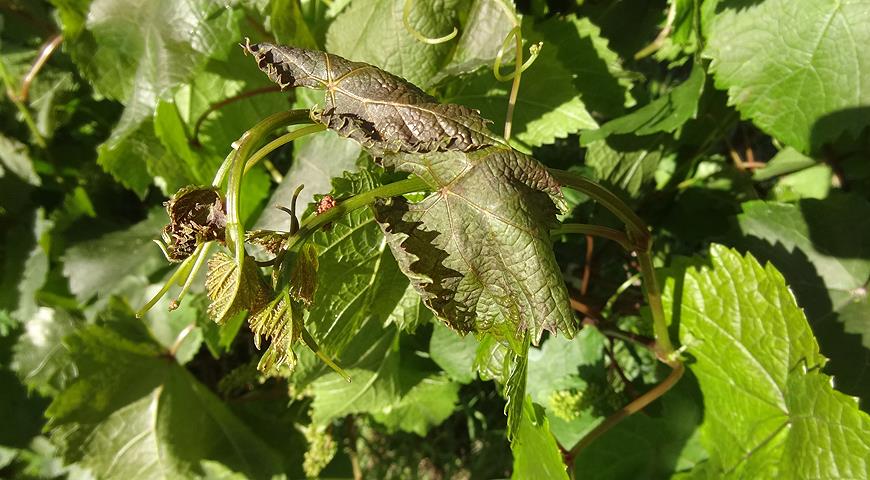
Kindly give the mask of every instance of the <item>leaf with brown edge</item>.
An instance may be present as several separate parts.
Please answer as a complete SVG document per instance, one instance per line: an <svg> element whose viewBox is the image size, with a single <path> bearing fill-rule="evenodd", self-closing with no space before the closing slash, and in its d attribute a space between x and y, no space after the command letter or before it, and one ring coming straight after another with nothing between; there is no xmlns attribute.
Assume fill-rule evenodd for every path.
<svg viewBox="0 0 870 480"><path fill-rule="evenodd" d="M234 258L223 252L218 252L209 259L206 280L207 295L211 302L208 307L208 314L212 320L221 325L234 315L244 310L250 313L258 312L269 302L270 292L268 286L263 282L252 258L248 257L242 267L242 278L239 279L239 268Z"/></svg>
<svg viewBox="0 0 870 480"><path fill-rule="evenodd" d="M552 251L549 232L556 224L557 205L563 204L559 186L542 165L532 158L507 148L491 147L471 152L447 152L391 155L384 158L385 165L416 174L428 182L434 192L418 203L410 203L402 197L375 203L376 218L381 225L396 259L429 308L452 328L461 332L489 332L510 340L522 338L528 330L532 342L537 343L545 330L573 336L576 326L560 271Z"/></svg>
<svg viewBox="0 0 870 480"><path fill-rule="evenodd" d="M258 370L268 374L275 373L283 364L293 370L298 359L292 347L302 335L304 310L301 303L292 299L289 293L286 289L278 293L277 297L264 308L249 317L249 325L254 337L255 346L259 349L264 338L271 343L258 364Z"/></svg>
<svg viewBox="0 0 870 480"><path fill-rule="evenodd" d="M475 110L458 104L442 104L409 82L369 64L351 61L329 53L267 43L247 44L244 49L254 56L260 69L283 88L299 86L326 90L323 108L312 111L312 119L327 126L341 135L356 140L375 156L399 152L427 152L452 150L469 151L504 142L488 129L488 122Z"/></svg>
<svg viewBox="0 0 870 480"><path fill-rule="evenodd" d="M162 237L167 246L168 258L173 261L181 261L189 257L200 243L215 240L223 241L226 224L226 218L224 201L218 190L213 187L188 186L181 188L165 205L171 222L163 229Z"/></svg>
<svg viewBox="0 0 870 480"><path fill-rule="evenodd" d="M317 281L318 259L316 246L311 243L307 243L301 247L299 252L294 254L290 261L292 264L289 274L289 291L294 299L302 302L307 306L311 304L313 300L317 285Z"/></svg>

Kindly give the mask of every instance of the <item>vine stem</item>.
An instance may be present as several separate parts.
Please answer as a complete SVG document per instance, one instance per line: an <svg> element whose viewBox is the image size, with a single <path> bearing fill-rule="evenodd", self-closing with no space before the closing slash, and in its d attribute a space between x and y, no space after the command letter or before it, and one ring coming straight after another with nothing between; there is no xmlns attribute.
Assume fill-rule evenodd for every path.
<svg viewBox="0 0 870 480"><path fill-rule="evenodd" d="M430 186L422 179L414 175L406 179L381 186L353 196L341 202L319 215L311 215L302 222L298 231L288 240L287 250L291 251L300 247L307 238L325 225L357 209L369 205L379 198L389 198L405 194L430 190Z"/></svg>
<svg viewBox="0 0 870 480"><path fill-rule="evenodd" d="M580 440L570 451L569 454L572 458L576 458L577 454L599 437L621 421L631 415L640 411L655 400L663 395L675 385L683 375L685 369L682 363L677 362L673 365L673 369L665 379L654 387L613 414L608 417Z"/></svg>
<svg viewBox="0 0 870 480"><path fill-rule="evenodd" d="M651 255L651 235L646 224L631 208L615 195L593 181L569 172L550 168L550 172L556 180L564 185L582 192L600 203L614 214L625 224L627 232L626 241L637 256L645 296L652 315L655 343L651 348L659 360L671 367L672 371L663 381L607 418L579 441L570 451L567 458L574 459L581 450L627 417L641 410L672 388L683 375L685 368L675 354L669 337L660 288L657 281ZM583 227L579 233L592 233L589 228Z"/></svg>
<svg viewBox="0 0 870 480"><path fill-rule="evenodd" d="M294 140L306 135L316 133L324 130L327 128L325 125L317 124L316 125L306 126L285 134L270 142L253 154L247 161L244 168L244 173L246 173L261 160L278 148Z"/></svg>
<svg viewBox="0 0 870 480"><path fill-rule="evenodd" d="M634 247L629 240L625 233L611 228L597 225L573 223L559 225L560 227L551 231L551 236L566 234L580 234L596 236L608 239L618 243L627 251L632 251Z"/></svg>
<svg viewBox="0 0 870 480"><path fill-rule="evenodd" d="M243 134L239 141L229 169L226 194L226 203L228 243L232 244L232 249L235 255L237 265L241 270L244 260L244 230L239 213L242 179L246 162L255 148L267 134L281 127L297 124L312 123L308 110L292 110L274 113ZM241 280L241 274L237 277Z"/></svg>

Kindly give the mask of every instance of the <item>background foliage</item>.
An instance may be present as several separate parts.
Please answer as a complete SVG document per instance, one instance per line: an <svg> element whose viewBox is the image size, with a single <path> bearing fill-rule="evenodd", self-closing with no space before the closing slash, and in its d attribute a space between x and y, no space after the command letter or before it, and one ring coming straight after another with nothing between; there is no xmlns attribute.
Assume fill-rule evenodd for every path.
<svg viewBox="0 0 870 480"><path fill-rule="evenodd" d="M510 4L497 0L149 0L5 0L0 3L0 71L7 94L0 106L0 392L0 474L13 478L264 478L277 477L372 478L867 478L870 450L870 308L870 49L870 3L866 0L533 0ZM312 105L310 91L277 92L236 45L244 38L322 49L402 75L439 99L478 108L501 131L512 85L493 76L492 67L502 42L516 25L527 47L543 42L539 57L521 77L511 143L546 164L590 176L619 194L652 226L667 315L689 371L672 391L579 451L571 449L604 418L658 383L667 373L641 344L652 335L636 275L637 261L611 242L582 236L558 236L553 246L583 328L573 340L549 336L524 359L528 380L520 425L509 443L501 387L511 373L506 351L486 337L460 336L435 320L402 274L369 210L358 210L314 236L321 279L310 314L312 336L354 377L351 384L303 350L296 371L267 376L256 371L260 355L240 315L219 327L208 319L203 281L171 315L166 298L140 320L132 314L166 281L170 268L151 241L167 221L160 204L182 185L207 184L236 139L266 114ZM279 210L301 182L306 205L317 194L348 195L375 187L383 176L354 143L326 131L297 141L246 176L242 215L248 228L288 229L289 218ZM564 218L615 226L615 218L586 197L567 193L571 209ZM408 27L430 38L459 30L453 40L433 45L421 42ZM508 72L515 53L509 48L502 69Z"/></svg>

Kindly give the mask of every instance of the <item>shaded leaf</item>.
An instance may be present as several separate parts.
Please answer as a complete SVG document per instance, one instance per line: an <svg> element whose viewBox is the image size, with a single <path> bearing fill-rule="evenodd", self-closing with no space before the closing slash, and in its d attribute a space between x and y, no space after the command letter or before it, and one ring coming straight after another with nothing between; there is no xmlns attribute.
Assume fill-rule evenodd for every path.
<svg viewBox="0 0 870 480"><path fill-rule="evenodd" d="M524 27L524 37L533 42L544 40L545 44L536 60L522 75L513 118L512 136L527 145L536 146L552 143L558 138L563 138L582 129L590 129L598 126L588 111L574 82L574 74L571 68L562 63L558 45L564 43L566 48L582 48L592 58L597 58L592 41L588 38L579 47L575 45L579 32L569 25L554 31L552 37L547 36L546 24L533 27ZM455 80L447 86L446 101L467 105L481 111L484 117L496 123L497 130L501 131L507 112L511 82L500 82L494 76L491 70L487 69ZM595 35L591 29L583 35ZM539 88L544 84L548 88Z"/></svg>
<svg viewBox="0 0 870 480"><path fill-rule="evenodd" d="M744 238L737 240L736 244L749 249L759 259L772 262L788 280L800 304L804 309L824 354L831 357L827 370L833 374L839 389L862 397L865 402L870 398L870 384L865 373L870 365L870 301L865 290L870 275L869 246L870 242L870 204L854 195L837 195L823 201L806 200L794 205L760 201L746 202L737 220Z"/></svg>
<svg viewBox="0 0 870 480"><path fill-rule="evenodd" d="M614 134L632 134L640 136L661 132L672 132L679 128L688 120L696 116L698 109L698 103L702 93L706 77L704 73L704 68L699 64L695 64L688 79L664 95L637 109L629 114L610 121L597 130L588 131L581 133L581 143L586 145Z"/></svg>
<svg viewBox="0 0 870 480"><path fill-rule="evenodd" d="M67 249L62 258L64 275L69 278L70 289L79 301L85 302L95 296L105 298L125 287L124 279L132 275L144 282L146 277L165 264L165 260L157 247L153 245L152 240L160 229L166 218L157 210L152 210L147 219L125 230L110 233L97 239L78 244Z"/></svg>
<svg viewBox="0 0 870 480"><path fill-rule="evenodd" d="M474 365L478 347L478 342L472 334L462 336L440 323L436 323L434 327L429 347L429 353L434 361L454 380L463 383L470 383L477 377Z"/></svg>
<svg viewBox="0 0 870 480"><path fill-rule="evenodd" d="M64 310L41 307L24 321L24 331L14 344L14 355L9 366L29 389L35 390L44 396L53 396L63 389L69 381L75 378L76 369L71 363L67 349L61 342L66 335L73 332L77 324Z"/></svg>
<svg viewBox="0 0 870 480"><path fill-rule="evenodd" d="M16 140L8 137L4 135L0 135L0 163L10 172L31 185L40 186L41 180L34 168L27 146ZM4 168L0 168L0 177L5 175Z"/></svg>
<svg viewBox="0 0 870 480"><path fill-rule="evenodd" d="M201 459L218 458L229 467L252 477L266 478L281 471L281 459L204 386L162 352L135 323L121 320L102 326L90 326L69 337L67 343L79 372L79 378L53 401L47 412L66 461L78 463L81 467L90 469L99 479L132 478L156 479L191 477L199 473Z"/></svg>
<svg viewBox="0 0 870 480"><path fill-rule="evenodd" d="M366 62L406 79L414 84L428 87L436 75L449 59L452 50L456 44L456 40L435 45L431 45L420 42L408 31L402 20L405 0L354 0L336 18L327 31L326 49L346 58ZM466 8L463 2L456 0L415 0L407 22L413 29L428 37L439 37L451 32L452 28L458 25L459 16Z"/></svg>
<svg viewBox="0 0 870 480"><path fill-rule="evenodd" d="M387 407L383 411L374 413L373 418L390 429L415 433L421 436L425 436L431 427L440 424L453 413L458 397L459 384L449 380L446 375L427 376L407 392L397 404Z"/></svg>

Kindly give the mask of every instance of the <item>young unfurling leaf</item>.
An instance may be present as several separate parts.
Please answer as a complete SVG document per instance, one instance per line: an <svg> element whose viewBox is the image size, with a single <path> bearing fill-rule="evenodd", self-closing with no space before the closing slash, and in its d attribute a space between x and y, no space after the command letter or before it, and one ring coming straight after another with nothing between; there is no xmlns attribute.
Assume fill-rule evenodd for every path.
<svg viewBox="0 0 870 480"><path fill-rule="evenodd" d="M218 252L209 260L206 281L206 290L211 303L208 308L208 313L211 319L220 325L234 315L244 310L251 313L260 311L268 302L270 295L269 288L263 283L252 258L245 262L241 272L242 278L238 282L239 267L233 258L224 252Z"/></svg>
<svg viewBox="0 0 870 480"><path fill-rule="evenodd" d="M329 53L293 47L260 43L246 45L245 50L254 55L260 69L283 88L300 86L326 90L323 108L312 112L312 118L340 134L358 141L375 156L398 152L425 152L451 150L470 151L503 142L487 128L488 121L482 118L477 111L458 104L443 104L405 80L366 63L351 61Z"/></svg>

